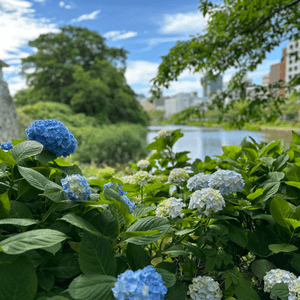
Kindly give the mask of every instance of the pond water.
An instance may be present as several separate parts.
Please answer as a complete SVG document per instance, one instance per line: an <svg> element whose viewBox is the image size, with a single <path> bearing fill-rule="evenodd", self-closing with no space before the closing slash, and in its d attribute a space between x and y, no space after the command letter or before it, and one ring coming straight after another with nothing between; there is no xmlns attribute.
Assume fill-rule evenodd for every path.
<svg viewBox="0 0 300 300"><path fill-rule="evenodd" d="M197 157L203 161L207 155L211 157L215 159L214 155L220 155L223 153L222 146L230 146L234 145L239 146L242 140L247 136L247 140L251 142L250 135L256 142L266 141L266 134L259 132L243 130L237 130L227 131L220 128L202 127L182 125L154 125L148 127L148 132L147 139L148 143L151 143L157 135L158 131L168 128L175 130L176 129L180 129L184 135L175 144L173 148L173 152L190 151L189 156L193 162Z"/></svg>

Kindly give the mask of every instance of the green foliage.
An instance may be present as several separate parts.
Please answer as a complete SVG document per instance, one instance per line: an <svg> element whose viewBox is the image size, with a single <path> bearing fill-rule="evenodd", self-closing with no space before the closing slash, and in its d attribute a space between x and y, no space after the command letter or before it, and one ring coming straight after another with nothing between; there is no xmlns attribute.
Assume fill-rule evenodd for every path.
<svg viewBox="0 0 300 300"><path fill-rule="evenodd" d="M162 57L163 60L159 67L157 76L152 79L153 83L151 90L153 98L161 96L161 88L169 88L171 82L178 79L179 75L187 68L196 72L202 71L210 81L231 68L236 68L237 72L230 81L228 90L214 96L208 108L212 110L217 109L221 113L217 123L222 123L224 115L233 107L235 101L225 106L225 98L232 99L232 90L240 93L239 101L246 105L230 118L230 127L242 128L247 122L260 121L274 122L282 113L279 107L286 100L276 96L275 91L282 88L282 80L266 87L255 85L255 94L252 100L246 93L247 84L243 80L246 73L253 71L266 58L266 53L271 51L285 40L299 40L299 1L283 1L279 0L269 1L254 0L250 2L246 0L237 1L230 0L219 3L208 0L200 0L199 10L208 20L205 32L191 37L188 41L178 41L175 46L171 48L168 54ZM179 116L180 121L192 115L199 117L205 113L206 104L188 109ZM292 87L299 84L300 78L299 73L286 85L288 91L292 91ZM297 56L296 51L290 55Z"/></svg>
<svg viewBox="0 0 300 300"><path fill-rule="evenodd" d="M298 150L294 144L286 151L281 140L268 143L243 140L240 146L223 146L223 154L215 158L206 157L204 161L197 159L191 165L187 152L173 153L173 146L182 135L179 129L164 137L158 137L147 148L155 150L148 159L150 163L148 171L153 170L154 179L144 185L111 175L89 180L92 192L87 201L68 201L60 181L68 175L82 173L77 165L70 166L65 160L54 157L42 149L38 142L13 140L14 148L6 152L0 149L0 181L1 185L0 202L0 298L7 300L44 300L51 299L74 300L113 299L112 288L117 280L117 276L127 270L135 271L151 264L161 274L168 291L164 299L186 300L188 288L194 278L201 276L210 276L218 282L225 299L269 299L270 295L264 291L264 277L270 270L279 268L300 275L299 259L300 255L300 197L298 192L300 185ZM168 182L168 176L174 168L189 168L189 177L200 173L211 174L219 170L234 170L242 176L245 184L242 190L223 196L226 204L222 210L208 216L199 214L196 210L187 208L193 192L187 188L187 181L180 184ZM156 209L161 202L171 197L180 198L187 206L181 211L182 215L172 218L169 214L157 215ZM272 287L272 292L281 299L287 299L289 292L286 284L279 283ZM129 199L136 202L136 209L131 213L125 200L118 194L118 182ZM296 145L300 137L294 132L293 139ZM113 182L112 187L103 188L106 182Z"/></svg>
<svg viewBox="0 0 300 300"><path fill-rule="evenodd" d="M77 122L84 123L84 115L96 117L97 124L105 124L123 122L137 123L146 126L150 118L135 98L135 94L126 82L124 75L126 56L128 52L121 48L110 48L104 43L105 39L96 32L83 28L69 25L60 28L60 33L41 34L37 39L29 42L29 46L37 48L37 53L33 54L22 60L22 67L23 73L29 68L35 68L34 72L26 75L29 88L21 90L15 95L16 105L20 106L42 102L52 102L65 104L77 114L77 118L83 118ZM58 117L67 118L69 117L60 115ZM60 110L68 108L60 106Z"/></svg>

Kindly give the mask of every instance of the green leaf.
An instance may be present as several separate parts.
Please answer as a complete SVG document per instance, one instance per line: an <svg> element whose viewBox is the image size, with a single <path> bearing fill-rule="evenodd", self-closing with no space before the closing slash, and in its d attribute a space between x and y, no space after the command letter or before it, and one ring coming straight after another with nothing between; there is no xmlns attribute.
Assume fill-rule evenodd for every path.
<svg viewBox="0 0 300 300"><path fill-rule="evenodd" d="M300 272L300 254L295 253L291 253L292 255L292 259L290 260L290 264L292 267L293 268L297 271Z"/></svg>
<svg viewBox="0 0 300 300"><path fill-rule="evenodd" d="M52 161L53 161L57 158L56 154L53 153L47 150L43 150L41 153L36 156L36 159L45 165L49 162Z"/></svg>
<svg viewBox="0 0 300 300"><path fill-rule="evenodd" d="M135 209L132 213L134 220L135 220L149 212L154 210L157 208L154 206L149 206L141 204L138 204Z"/></svg>
<svg viewBox="0 0 300 300"><path fill-rule="evenodd" d="M119 235L127 237L133 237L146 236L158 234L161 232L158 230L153 230L151 231L133 231L127 232L129 231L121 232L121 234Z"/></svg>
<svg viewBox="0 0 300 300"><path fill-rule="evenodd" d="M47 266L49 267L42 268L42 270L46 270L51 272L52 273L57 277L62 278L71 278L77 275L81 272L78 261L78 256L70 253L62 255L57 264L52 267L53 266Z"/></svg>
<svg viewBox="0 0 300 300"><path fill-rule="evenodd" d="M298 248L297 247L293 245L283 244L271 244L268 246L271 251L277 254L277 253L282 252L292 252L298 250Z"/></svg>
<svg viewBox="0 0 300 300"><path fill-rule="evenodd" d="M20 233L5 239L0 242L0 246L4 253L15 255L16 254L20 254L33 249L38 249L48 247L56 244L68 238L67 236L59 231L50 229L38 229L22 233Z"/></svg>
<svg viewBox="0 0 300 300"><path fill-rule="evenodd" d="M75 226L90 232L99 236L103 236L98 232L96 228L87 221L79 216L73 213L69 213L69 214L63 216L60 220L63 220Z"/></svg>
<svg viewBox="0 0 300 300"><path fill-rule="evenodd" d="M35 224L36 224L40 221L31 219L12 218L5 218L7 219L0 220L0 225L3 224L9 224L19 226L29 226Z"/></svg>
<svg viewBox="0 0 300 300"><path fill-rule="evenodd" d="M63 187L53 182L51 182L45 186L44 192L42 195L46 196L46 197L55 202L60 202L64 200L68 200L68 198L66 194L63 189Z"/></svg>
<svg viewBox="0 0 300 300"><path fill-rule="evenodd" d="M71 175L76 174L83 175L81 170L77 165L67 166L61 166L54 162L53 164L49 164L50 167L53 167L59 170L65 174L67 175Z"/></svg>
<svg viewBox="0 0 300 300"><path fill-rule="evenodd" d="M90 222L102 235L110 237L116 236L118 233L118 224L114 217L110 211L104 211L94 216L90 221Z"/></svg>
<svg viewBox="0 0 300 300"><path fill-rule="evenodd" d="M295 230L299 227L300 227L300 221L290 218L284 218L284 221L289 224L289 225L293 227L294 231Z"/></svg>
<svg viewBox="0 0 300 300"><path fill-rule="evenodd" d="M282 300L288 300L289 294L289 289L287 284L283 283L277 283L271 288L271 292L272 292L276 295Z"/></svg>
<svg viewBox="0 0 300 300"><path fill-rule="evenodd" d="M294 144L296 145L300 145L300 137L293 129L292 132L292 139Z"/></svg>
<svg viewBox="0 0 300 300"><path fill-rule="evenodd" d="M44 191L47 184L51 184L52 182L38 172L32 169L22 167L18 165L18 169L23 178L31 185L36 188Z"/></svg>
<svg viewBox="0 0 300 300"><path fill-rule="evenodd" d="M281 141L271 141L271 142L266 145L266 146L261 149L259 154L258 157L259 158L265 153L267 154L269 151L276 147L280 145Z"/></svg>
<svg viewBox="0 0 300 300"><path fill-rule="evenodd" d="M135 271L142 268L147 266L150 265L150 259L145 249L141 246L130 243L128 243L127 246L126 253L126 257L130 266L133 271Z"/></svg>
<svg viewBox="0 0 300 300"><path fill-rule="evenodd" d="M5 150L0 149L0 163L4 163L10 166L14 166L16 163L16 161L14 160L10 151L8 152L3 151Z"/></svg>
<svg viewBox="0 0 300 300"><path fill-rule="evenodd" d="M156 272L162 275L162 279L165 283L164 285L168 288L172 287L175 284L176 280L176 276L172 273L164 269L158 268L156 268Z"/></svg>
<svg viewBox="0 0 300 300"><path fill-rule="evenodd" d="M285 165L289 159L289 155L287 154L283 154L279 156L273 163L273 165L275 169L275 171L281 171L285 166Z"/></svg>
<svg viewBox="0 0 300 300"><path fill-rule="evenodd" d="M36 155L42 152L43 148L43 146L41 143L34 141L27 141L20 143L12 148L11 152L14 159L17 163L22 160L34 155Z"/></svg>
<svg viewBox="0 0 300 300"><path fill-rule="evenodd" d="M245 284L241 285L238 285L235 290L235 295L237 296L239 300L260 300L260 298L256 291L250 286Z"/></svg>
<svg viewBox="0 0 300 300"><path fill-rule="evenodd" d="M258 188L255 192L248 195L247 198L247 199L252 200L253 200L262 195L264 191L264 189L262 188Z"/></svg>
<svg viewBox="0 0 300 300"><path fill-rule="evenodd" d="M296 187L296 188L300 189L300 182L290 181L285 181L285 185L286 184L290 186Z"/></svg>
<svg viewBox="0 0 300 300"><path fill-rule="evenodd" d="M37 274L38 282L39 286L45 290L45 291L49 291L53 288L55 280L55 279L54 275L50 272L44 270L40 270Z"/></svg>
<svg viewBox="0 0 300 300"><path fill-rule="evenodd" d="M113 251L110 242L103 237L98 236L85 232L82 239L81 245L79 251L79 261L80 267L84 274L95 273L115 276L117 266Z"/></svg>
<svg viewBox="0 0 300 300"><path fill-rule="evenodd" d="M10 211L9 218L18 218L33 219L33 216L31 212L26 205L20 202L16 201L10 201L11 210Z"/></svg>
<svg viewBox="0 0 300 300"><path fill-rule="evenodd" d="M290 229L289 226L288 222L285 221L284 218L292 216L292 213L291 208L288 203L288 202L283 199L282 199L275 197L274 198L270 204L270 210L271 214L276 222L280 225Z"/></svg>
<svg viewBox="0 0 300 300"><path fill-rule="evenodd" d="M232 241L243 248L245 248L248 242L248 239L246 235L243 230L236 226L232 224L226 224L227 229L228 227L229 232L228 236L231 241Z"/></svg>
<svg viewBox="0 0 300 300"><path fill-rule="evenodd" d="M42 250L46 251L54 255L61 249L62 245L61 243L56 243L58 244L52 245L53 246L43 248Z"/></svg>
<svg viewBox="0 0 300 300"><path fill-rule="evenodd" d="M188 287L180 281L178 279L175 284L172 287L168 288L168 291L166 295L165 296L165 300L185 300L187 295Z"/></svg>
<svg viewBox="0 0 300 300"><path fill-rule="evenodd" d="M126 208L129 213L130 211L130 209L128 205L125 201L125 200L122 199L118 193L109 187L106 187L103 192L103 195L106 197L108 197L108 199L112 198L123 204L125 208Z"/></svg>
<svg viewBox="0 0 300 300"><path fill-rule="evenodd" d="M8 197L8 191L7 191L4 193L0 194L0 219L6 218L10 213L11 208L10 201Z"/></svg>
<svg viewBox="0 0 300 300"><path fill-rule="evenodd" d="M189 252L191 252L197 257L201 260L204 261L206 258L206 256L202 250L198 247L191 245L192 244L183 243L183 244Z"/></svg>
<svg viewBox="0 0 300 300"><path fill-rule="evenodd" d="M292 163L288 163L287 165L286 176L289 181L291 181L300 182L300 167L295 164Z"/></svg>
<svg viewBox="0 0 300 300"><path fill-rule="evenodd" d="M254 274L260 279L264 279L263 278L266 274L268 272L271 270L276 268L276 266L272 263L264 259L258 259L260 260L255 260L251 265L251 269Z"/></svg>
<svg viewBox="0 0 300 300"><path fill-rule="evenodd" d="M142 219L140 219L134 224L130 226L127 230L127 232L134 231L146 231L159 230L160 233L158 234L148 236L140 237L133 237L128 239L127 242L132 243L138 245L142 245L149 244L157 240L163 236L168 230L171 227L167 218L158 217L154 216L150 216Z"/></svg>
<svg viewBox="0 0 300 300"><path fill-rule="evenodd" d="M16 260L9 264L1 264L0 271L0 299L7 300L33 300L36 294L37 290L37 278L35 270L32 264L29 259L25 256L19 256Z"/></svg>
<svg viewBox="0 0 300 300"><path fill-rule="evenodd" d="M159 268L164 269L174 274L175 274L177 269L177 265L173 263L164 261L159 263L156 266L156 268Z"/></svg>
<svg viewBox="0 0 300 300"><path fill-rule="evenodd" d="M272 181L266 181L262 184L259 186L265 189L263 195L259 198L258 199L258 203L262 203L266 201L270 198L275 194L276 194L280 187L280 182L276 182L271 180Z"/></svg>
<svg viewBox="0 0 300 300"><path fill-rule="evenodd" d="M286 173L280 172L270 172L268 175L272 181L278 181L278 182L284 178L285 174Z"/></svg>
<svg viewBox="0 0 300 300"><path fill-rule="evenodd" d="M81 275L73 280L70 285L67 291L68 291L73 298L77 300L94 300L99 299L112 300L114 299L113 294L111 289L113 288L117 279L114 277L105 275L93 274L88 274L86 275Z"/></svg>

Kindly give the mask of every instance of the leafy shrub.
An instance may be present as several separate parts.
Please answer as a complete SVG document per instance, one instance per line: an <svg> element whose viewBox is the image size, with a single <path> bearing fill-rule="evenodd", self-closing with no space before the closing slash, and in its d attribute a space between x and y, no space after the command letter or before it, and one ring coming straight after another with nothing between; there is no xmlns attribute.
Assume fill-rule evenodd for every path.
<svg viewBox="0 0 300 300"><path fill-rule="evenodd" d="M206 157L204 161L197 159L191 164L187 152L173 153L173 145L183 135L178 129L169 134L162 134L147 148L154 151L148 159L150 165L132 176L118 178L108 175L105 180L93 179L84 181L78 165L68 165L54 154L43 149L43 145L35 141L12 140L13 146L11 150L0 150L0 299L11 300L75 300L114 299L114 295L140 298L144 297L169 300L204 299L237 299L266 300L277 296L280 300L295 299L300 296L300 193L300 151L297 147L300 143L300 137L293 131L293 142L286 152L282 141L273 141L269 143L243 140L240 146L222 146L223 154L214 159ZM85 184L87 200L70 200L62 185L67 176L77 175ZM78 196L83 191L75 181L72 189ZM135 208L131 213L128 203L135 201ZM197 202L197 208L191 207L191 197ZM178 180L174 181L174 168Z"/></svg>

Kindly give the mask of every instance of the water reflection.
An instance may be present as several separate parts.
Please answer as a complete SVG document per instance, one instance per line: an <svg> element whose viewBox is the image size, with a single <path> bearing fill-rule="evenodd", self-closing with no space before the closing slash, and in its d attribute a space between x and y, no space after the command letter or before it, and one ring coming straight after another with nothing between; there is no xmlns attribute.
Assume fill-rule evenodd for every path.
<svg viewBox="0 0 300 300"><path fill-rule="evenodd" d="M190 151L189 157L193 160L197 158L204 160L205 156L210 156L212 159L214 155L221 155L223 151L222 150L222 146L229 146L234 145L239 146L244 137L247 137L247 140L251 141L250 136L256 140L257 142L264 141L266 137L264 133L244 130L238 130L226 131L222 129L216 128L209 128L193 126L179 125L168 125L162 126L158 125L148 126L149 131L147 137L148 143L152 142L157 135L157 131L168 128L175 130L180 128L185 135L177 141L174 146L174 151L177 152L186 151Z"/></svg>

